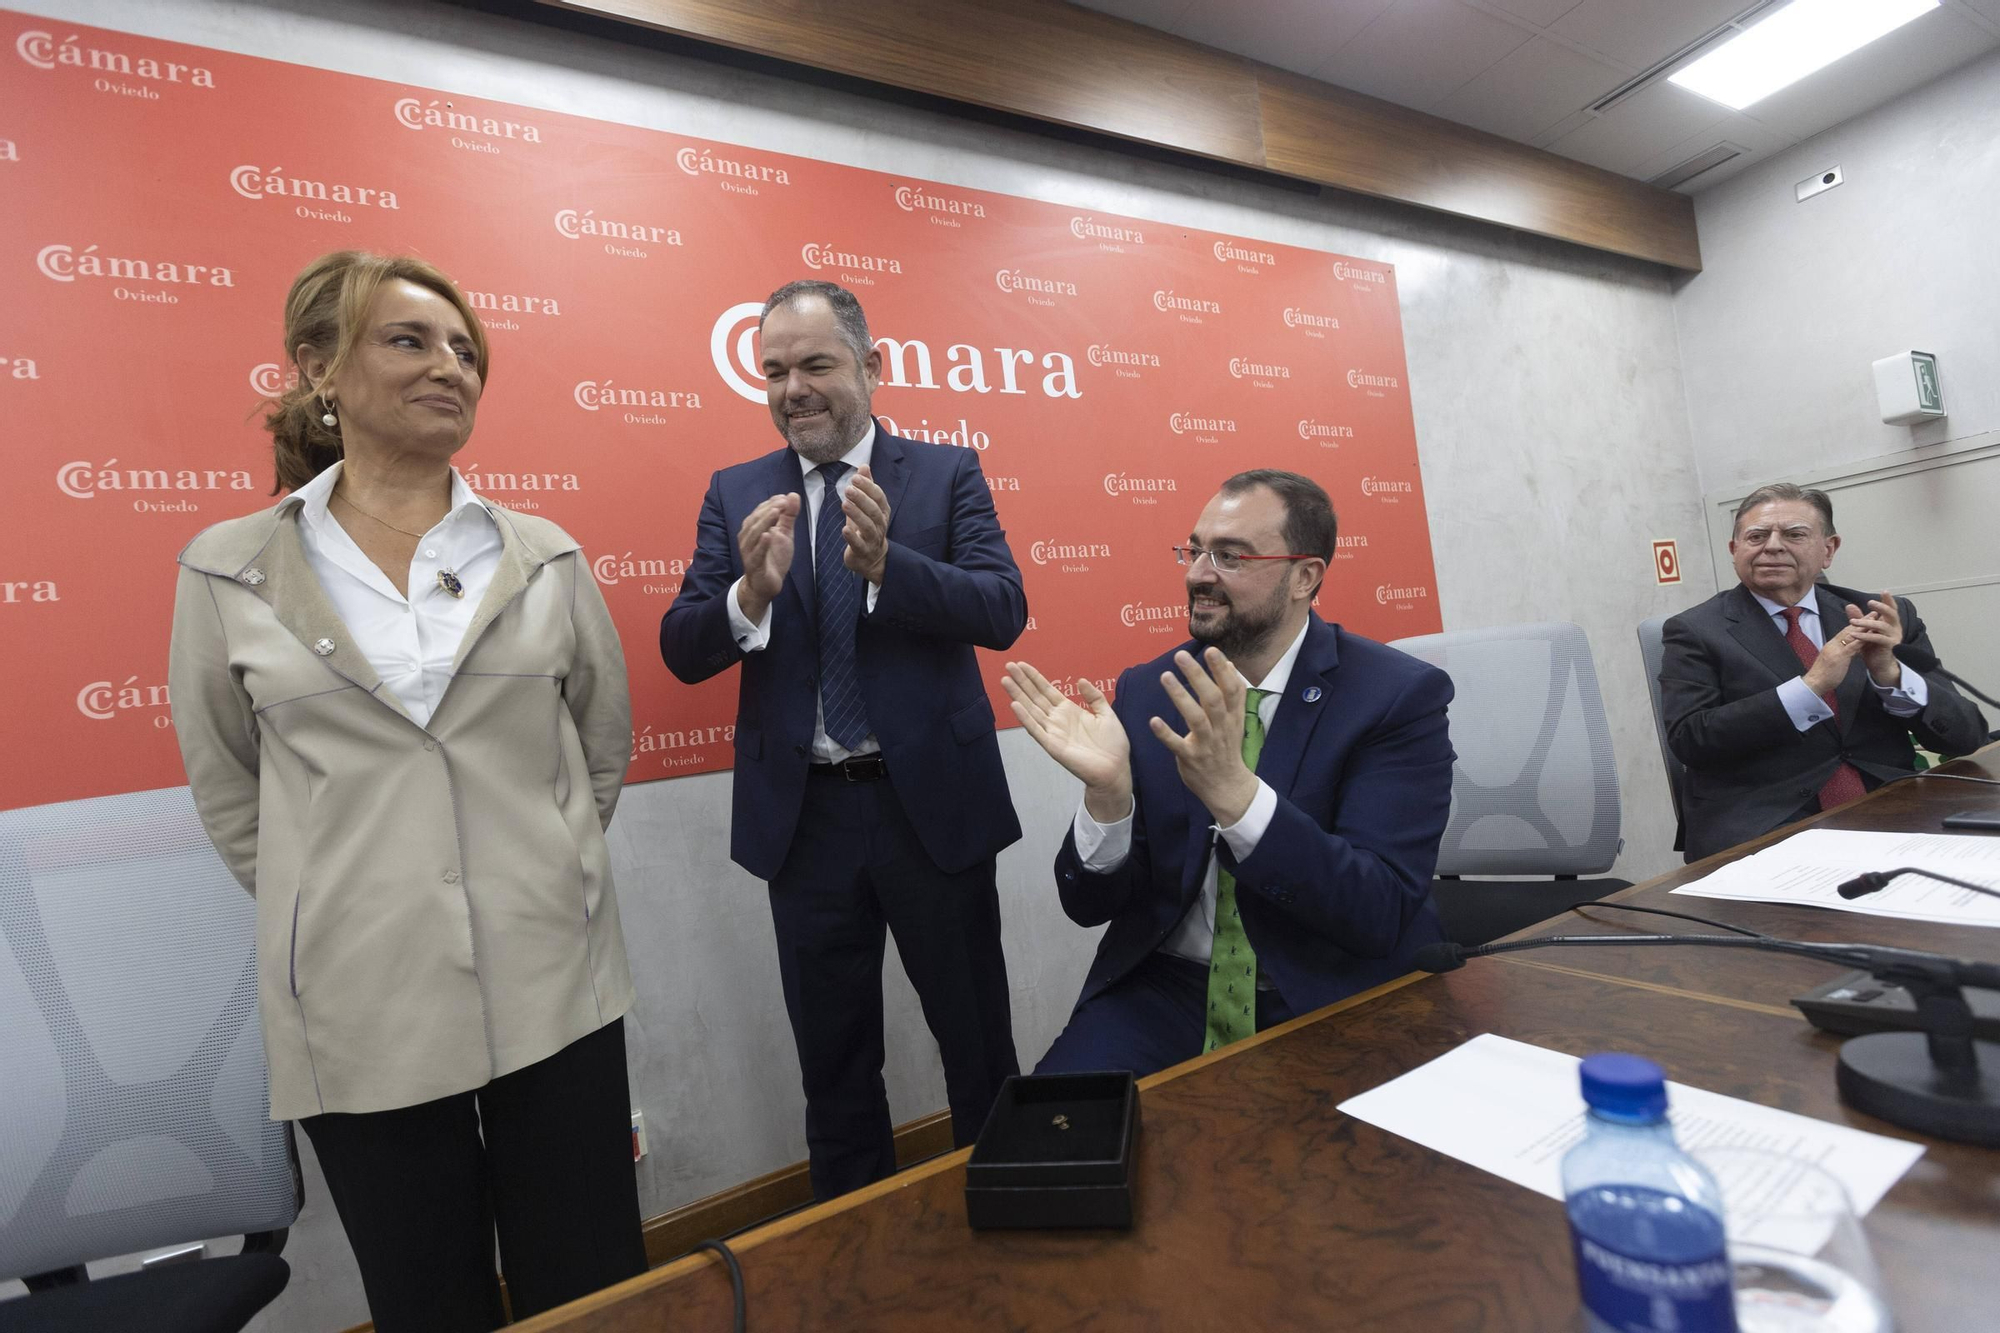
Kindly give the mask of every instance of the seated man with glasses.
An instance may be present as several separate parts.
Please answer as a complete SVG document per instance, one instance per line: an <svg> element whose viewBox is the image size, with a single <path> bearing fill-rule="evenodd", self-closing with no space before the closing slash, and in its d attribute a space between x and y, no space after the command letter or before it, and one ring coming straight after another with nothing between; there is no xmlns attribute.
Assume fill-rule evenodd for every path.
<svg viewBox="0 0 2000 1333"><path fill-rule="evenodd" d="M1689 863L1842 803L1915 768L1911 737L1943 754L1968 754L1985 742L1985 720L1943 674L1916 606L1907 598L1840 587L1821 581L1841 544L1827 493L1776 482L1754 490L1738 505L1729 551L1740 583L1665 622L1659 682L1668 744L1687 769L1682 797L1684 850Z"/></svg>
<svg viewBox="0 0 2000 1333"><path fill-rule="evenodd" d="M1443 939L1429 889L1450 802L1453 755L1445 716L1453 685L1441 671L1320 619L1312 610L1335 546L1336 518L1324 489L1296 473L1260 469L1232 476L1203 510L1186 546L1173 548L1185 570L1192 641L1119 677L1115 703L1081 679L1079 704L1027 662L1008 662L1004 685L1014 713L1035 741L1085 785L1083 800L1054 866L1064 911L1085 928L1109 923L1073 1014L1037 1072L1119 1069L1148 1074L1403 974L1416 947Z"/></svg>

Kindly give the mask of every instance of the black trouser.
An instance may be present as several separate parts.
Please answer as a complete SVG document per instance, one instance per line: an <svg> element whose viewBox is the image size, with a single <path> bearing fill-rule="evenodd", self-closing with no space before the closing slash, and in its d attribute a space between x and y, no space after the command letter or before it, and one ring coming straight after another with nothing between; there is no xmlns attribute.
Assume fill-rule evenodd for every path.
<svg viewBox="0 0 2000 1333"><path fill-rule="evenodd" d="M881 972L886 930L890 931L941 1054L956 1144L974 1141L1005 1077L1018 1072L992 857L956 874L941 871L925 852L887 780L851 784L838 775L810 776L800 821L785 862L769 886L784 995L798 1051L807 1103L807 1136L814 1197L828 1199L895 1172L892 1126L882 1074L885 1053Z"/></svg>
<svg viewBox="0 0 2000 1333"><path fill-rule="evenodd" d="M480 1089L404 1108L360 1114L330 1113L303 1119L361 1273L377 1333L482 1333L505 1323L494 1267L495 1232L513 1316L523 1318L646 1271L632 1153L622 1018L528 1067L500 1077Z"/></svg>

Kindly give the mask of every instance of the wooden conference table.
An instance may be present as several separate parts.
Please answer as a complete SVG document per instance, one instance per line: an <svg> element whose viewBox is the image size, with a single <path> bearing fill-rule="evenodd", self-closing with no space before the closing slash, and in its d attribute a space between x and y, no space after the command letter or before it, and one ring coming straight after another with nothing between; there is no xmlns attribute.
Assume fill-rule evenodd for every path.
<svg viewBox="0 0 2000 1333"><path fill-rule="evenodd" d="M1920 1138L1844 1108L1834 1090L1836 1039L1809 1027L1787 1001L1838 973L1810 960L1742 950L1609 948L1528 952L1474 961L1447 976L1413 975L1145 1080L1131 1232L972 1232L965 1223L963 1151L746 1234L732 1242L746 1271L750 1327L774 1330L1117 1329L1567 1330L1580 1326L1564 1211L1556 1202L1341 1114L1334 1107L1487 1031L1579 1055L1610 1048L1655 1057L1680 1082L1896 1137ZM1866 1221L1901 1333L2000 1328L2000 1152L1928 1140L1929 1150ZM1762 904L1668 897L1669 889L1772 840L1766 838L1617 895L1618 900L1682 910L1794 938L1890 944L2000 962L2000 932ZM719 1260L702 1253L516 1327L594 1333L729 1329L732 1291ZM1915 778L1813 821L1837 828L1936 831L1945 813L2000 810L2000 787ZM1588 923L1571 914L1525 934L1702 931L1701 927L1633 913L1600 912ZM1944 770L2000 777L2000 745Z"/></svg>

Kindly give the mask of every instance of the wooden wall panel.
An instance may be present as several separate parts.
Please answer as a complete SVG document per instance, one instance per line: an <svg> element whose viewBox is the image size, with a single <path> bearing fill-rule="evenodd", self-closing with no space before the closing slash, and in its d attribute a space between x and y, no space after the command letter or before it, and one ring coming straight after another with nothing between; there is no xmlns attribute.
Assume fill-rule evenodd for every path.
<svg viewBox="0 0 2000 1333"><path fill-rule="evenodd" d="M978 3L974 0L768 0L539 0L543 4L606 17L815 68L1492 223L1685 270L1701 268L1691 200L1581 163L1055 0Z"/></svg>

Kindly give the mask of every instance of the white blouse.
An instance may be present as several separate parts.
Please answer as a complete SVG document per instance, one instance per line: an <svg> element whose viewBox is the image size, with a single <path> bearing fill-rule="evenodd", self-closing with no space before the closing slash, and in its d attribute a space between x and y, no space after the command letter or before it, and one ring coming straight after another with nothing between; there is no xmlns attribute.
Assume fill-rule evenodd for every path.
<svg viewBox="0 0 2000 1333"><path fill-rule="evenodd" d="M498 564L503 545L497 524L484 504L452 468L451 506L446 516L423 535L409 566L407 599L360 548L329 510L329 501L344 465L337 462L301 489L300 533L307 559L325 595L384 684L418 725L427 726L451 679L453 662ZM463 594L455 598L438 579L443 570L455 575Z"/></svg>

